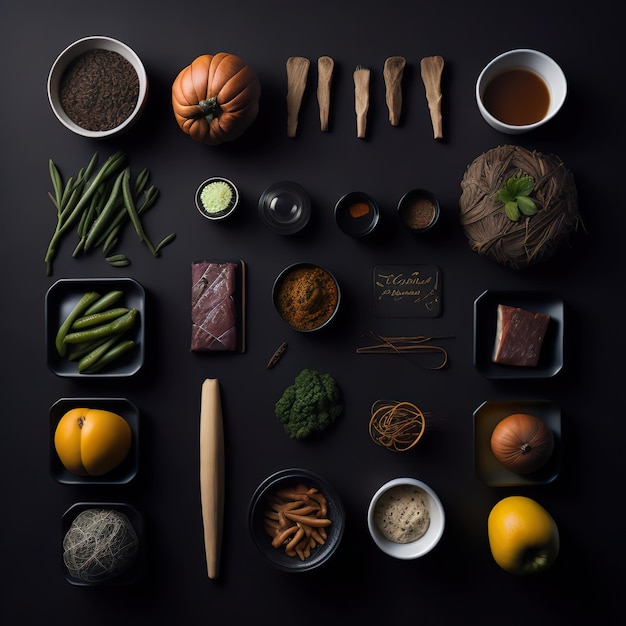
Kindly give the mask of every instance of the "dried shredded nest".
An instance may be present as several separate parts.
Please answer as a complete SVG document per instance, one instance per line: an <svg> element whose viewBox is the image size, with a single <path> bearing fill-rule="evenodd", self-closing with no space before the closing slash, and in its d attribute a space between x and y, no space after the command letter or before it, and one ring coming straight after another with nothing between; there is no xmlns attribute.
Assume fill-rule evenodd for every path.
<svg viewBox="0 0 626 626"><path fill-rule="evenodd" d="M138 546L138 537L129 519L122 512L106 509L85 509L75 518L65 536L63 542L63 559L69 573L75 579L89 583L101 583L124 573L131 567L137 558Z"/></svg>
<svg viewBox="0 0 626 626"><path fill-rule="evenodd" d="M572 174L558 157L529 151L521 146L505 145L490 150L477 158L469 165L461 182L462 194L459 202L461 223L472 249L480 254L508 267L519 269L533 265L552 256L578 226L580 219L578 208L578 194ZM502 202L496 198L497 192L511 176L533 176L535 184L531 194L539 210L535 215L511 222L504 213Z"/></svg>

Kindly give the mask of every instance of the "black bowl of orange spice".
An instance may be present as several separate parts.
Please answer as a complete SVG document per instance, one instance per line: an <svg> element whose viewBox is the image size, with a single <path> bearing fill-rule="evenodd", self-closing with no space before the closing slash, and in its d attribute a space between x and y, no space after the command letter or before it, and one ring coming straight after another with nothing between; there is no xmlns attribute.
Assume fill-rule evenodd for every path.
<svg viewBox="0 0 626 626"><path fill-rule="evenodd" d="M342 196L336 204L334 212L336 223L342 232L353 237L363 237L372 233L376 228L378 224L380 216L380 210L378 204L375 199L365 192L357 191L353 191Z"/></svg>

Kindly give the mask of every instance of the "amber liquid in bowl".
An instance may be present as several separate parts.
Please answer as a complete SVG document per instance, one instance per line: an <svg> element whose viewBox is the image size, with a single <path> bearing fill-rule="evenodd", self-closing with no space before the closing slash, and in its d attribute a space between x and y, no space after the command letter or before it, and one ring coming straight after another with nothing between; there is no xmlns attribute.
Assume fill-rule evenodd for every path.
<svg viewBox="0 0 626 626"><path fill-rule="evenodd" d="M550 95L548 87L542 78L534 72L526 69L518 68L504 71L491 79L485 88L483 96L483 103L486 109L496 118L506 124L517 126L529 125L541 121L547 114L550 104Z"/></svg>

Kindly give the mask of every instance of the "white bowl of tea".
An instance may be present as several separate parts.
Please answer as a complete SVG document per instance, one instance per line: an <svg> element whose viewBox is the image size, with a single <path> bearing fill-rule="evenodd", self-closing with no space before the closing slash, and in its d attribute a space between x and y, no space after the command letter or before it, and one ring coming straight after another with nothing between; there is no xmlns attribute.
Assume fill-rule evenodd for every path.
<svg viewBox="0 0 626 626"><path fill-rule="evenodd" d="M567 93L567 80L561 67L551 58L542 52L531 49L515 49L498 55L487 64L481 72L476 83L476 99L480 113L487 123L498 131L509 134L517 134L534 130L554 118L564 104Z"/></svg>

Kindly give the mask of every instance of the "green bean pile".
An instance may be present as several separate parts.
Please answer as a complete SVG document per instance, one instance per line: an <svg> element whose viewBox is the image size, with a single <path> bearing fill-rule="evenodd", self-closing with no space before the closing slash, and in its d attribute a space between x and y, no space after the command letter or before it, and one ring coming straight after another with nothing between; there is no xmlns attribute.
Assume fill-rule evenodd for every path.
<svg viewBox="0 0 626 626"><path fill-rule="evenodd" d="M97 372L136 346L136 342L128 337L128 333L135 327L139 317L138 309L121 306L119 301L123 296L122 290L113 290L103 295L93 291L87 292L78 300L60 326L55 337L55 347L59 356L78 363L78 373L89 374Z"/></svg>
<svg viewBox="0 0 626 626"><path fill-rule="evenodd" d="M49 159L49 169L53 190L48 194L57 210L57 221L55 230L50 240L45 258L47 276L53 273L52 263L64 236L76 225L79 240L74 249L73 258L91 249L101 248L108 263L121 268L129 264L129 259L123 254L112 254L121 230L128 222L132 223L140 241L145 244L153 256L158 257L161 249L175 239L175 233L168 234L157 246L153 245L142 224L141 217L157 200L159 193L154 185L148 186L150 172L146 167L133 177L125 155L121 150L108 157L102 165L98 168L98 153L95 153L87 165L79 170L77 176L71 176L65 181L53 160Z"/></svg>

